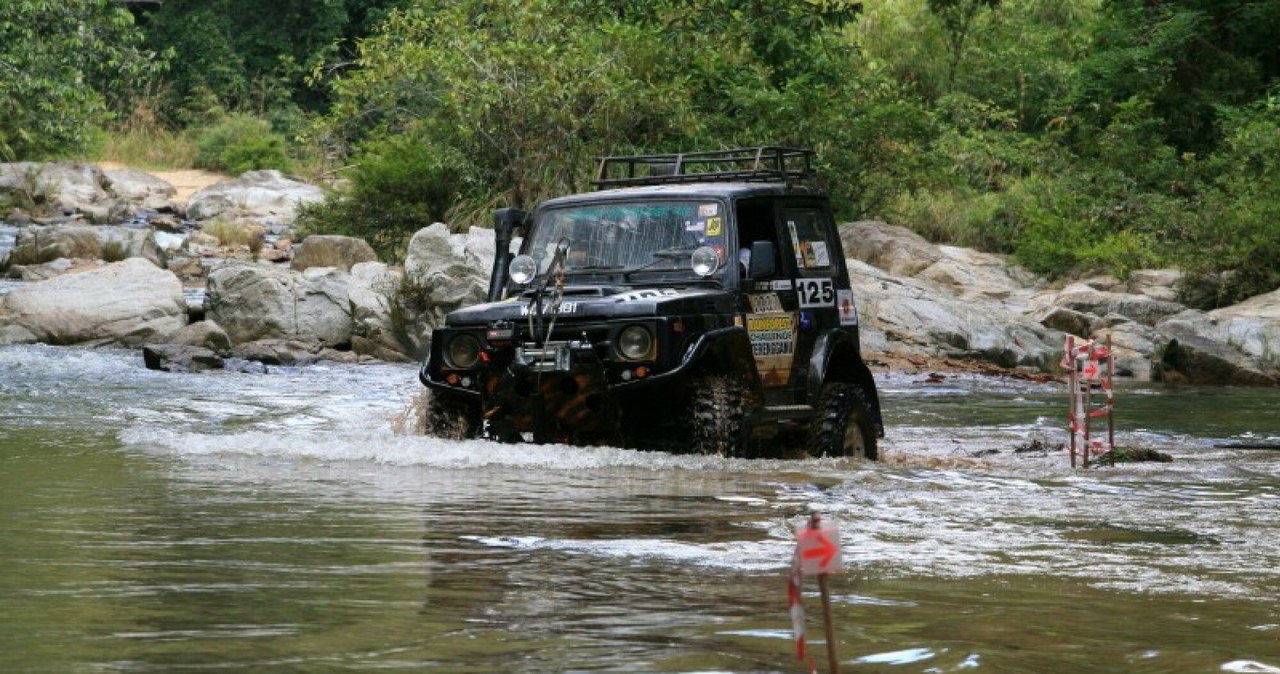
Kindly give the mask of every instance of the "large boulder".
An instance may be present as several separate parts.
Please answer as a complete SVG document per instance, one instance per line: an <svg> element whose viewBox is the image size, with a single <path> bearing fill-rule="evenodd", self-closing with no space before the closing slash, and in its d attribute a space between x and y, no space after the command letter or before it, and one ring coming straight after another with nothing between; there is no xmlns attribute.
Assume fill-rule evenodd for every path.
<svg viewBox="0 0 1280 674"><path fill-rule="evenodd" d="M201 320L189 324L172 335L169 341L174 345L194 347L208 350L220 355L225 355L229 353L232 346L229 336L216 322L208 320Z"/></svg>
<svg viewBox="0 0 1280 674"><path fill-rule="evenodd" d="M235 218L248 218L285 224L291 223L295 218L297 206L302 203L313 203L323 201L325 196L324 191L316 186L286 178L278 171L272 170L246 172L237 178L217 183L194 193L187 202L187 218L194 220L206 220L218 217Z"/></svg>
<svg viewBox="0 0 1280 674"><path fill-rule="evenodd" d="M293 270L301 271L314 267L333 267L349 272L353 266L360 263L377 261L376 252L365 240L353 237L334 235L310 235L305 238L294 252L291 266Z"/></svg>
<svg viewBox="0 0 1280 674"><path fill-rule="evenodd" d="M1176 302L1161 300L1145 295L1099 290L1084 283L1075 283L1054 294L1050 300L1052 305L1101 318L1111 314L1116 314L1145 325L1154 326L1166 318L1185 311L1186 307Z"/></svg>
<svg viewBox="0 0 1280 674"><path fill-rule="evenodd" d="M113 197L108 188L109 182L105 175L96 165L74 162L36 163L30 162L0 164L0 204L35 207L37 211L42 210L64 213L79 212L86 214L91 220L99 222L119 221L125 210L123 203Z"/></svg>
<svg viewBox="0 0 1280 674"><path fill-rule="evenodd" d="M164 257L150 229L102 225L64 224L47 226L33 225L19 229L11 259L46 260L61 258L86 259L93 260L110 258L114 260L140 256L158 266L165 266Z"/></svg>
<svg viewBox="0 0 1280 674"><path fill-rule="evenodd" d="M120 262L19 287L0 298L0 325L13 326L0 339L61 344L107 345L133 347L150 342L163 342L185 325L187 319L181 284L174 274L140 258L130 258ZM35 339L24 338L23 332Z"/></svg>
<svg viewBox="0 0 1280 674"><path fill-rule="evenodd" d="M1207 312L1187 310L1163 320L1156 327L1163 339L1158 355L1158 375L1168 379L1170 374L1179 379L1199 383L1231 383L1251 385L1274 385L1280 382L1280 289L1273 292L1253 297L1239 304Z"/></svg>
<svg viewBox="0 0 1280 674"><path fill-rule="evenodd" d="M1153 379L1179 383L1223 385L1227 384L1257 386L1274 386L1280 382L1273 367L1270 372L1260 367L1258 362L1230 345L1195 335L1187 335L1180 338L1174 338L1162 345L1153 368Z"/></svg>
<svg viewBox="0 0 1280 674"><path fill-rule="evenodd" d="M930 264L913 275L917 278L930 282L945 290L951 295L967 300L993 300L1015 307L1022 307L1030 298L1033 290L1044 284L1038 277L1013 264L1004 256L969 249L950 246L937 246L941 255Z"/></svg>
<svg viewBox="0 0 1280 674"><path fill-rule="evenodd" d="M329 346L344 346L350 343L352 332L350 305L347 295L349 273L331 268L316 268L301 273L253 263L230 262L216 268L208 276L205 301L206 316L224 329L232 342L238 344L265 339L278 339L317 343Z"/></svg>
<svg viewBox="0 0 1280 674"><path fill-rule="evenodd" d="M878 221L859 221L841 225L839 231L845 255L869 264L899 276L913 276L943 257L943 252L918 234L908 229Z"/></svg>
<svg viewBox="0 0 1280 674"><path fill-rule="evenodd" d="M168 182L149 173L133 168L104 169L107 187L112 194L135 209L144 209L156 211L173 211L173 199L177 192L176 188Z"/></svg>
<svg viewBox="0 0 1280 674"><path fill-rule="evenodd" d="M922 280L896 276L851 258L847 262L858 304L866 351L882 350L895 355L963 358L983 361L1006 367L1018 366L1045 369L1059 359L1063 335L1005 309L995 301L961 300Z"/></svg>
<svg viewBox="0 0 1280 674"><path fill-rule="evenodd" d="M224 359L211 349L183 344L146 344L142 348L144 366L151 370L174 372L196 372L223 369L225 365Z"/></svg>
<svg viewBox="0 0 1280 674"><path fill-rule="evenodd" d="M409 244L404 265L405 282L397 298L401 310L406 317L407 336L415 353L423 352L428 344L431 330L442 324L446 314L456 308L485 301L495 252L492 229L472 228L467 234L451 234L444 223L436 223L415 233Z"/></svg>
<svg viewBox="0 0 1280 674"><path fill-rule="evenodd" d="M388 361L407 361L410 355L419 356L423 354L405 354L405 347L399 335L403 334L403 326L398 325L392 308L403 279L403 273L379 262L363 262L352 267L348 292L353 324L352 350L360 354Z"/></svg>

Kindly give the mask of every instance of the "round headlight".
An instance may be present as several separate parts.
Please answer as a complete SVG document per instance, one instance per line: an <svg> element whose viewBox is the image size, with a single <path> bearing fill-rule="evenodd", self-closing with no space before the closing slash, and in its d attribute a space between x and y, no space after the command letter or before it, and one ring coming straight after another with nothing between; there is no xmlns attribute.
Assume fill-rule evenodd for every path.
<svg viewBox="0 0 1280 674"><path fill-rule="evenodd" d="M632 360L640 360L650 356L654 343L653 335L647 327L634 325L622 330L618 337L618 351L625 358Z"/></svg>
<svg viewBox="0 0 1280 674"><path fill-rule="evenodd" d="M537 274L537 263L530 255L518 255L509 263L509 278L517 284L522 285L529 283Z"/></svg>
<svg viewBox="0 0 1280 674"><path fill-rule="evenodd" d="M478 362L480 353L480 342L475 336L468 334L461 334L453 337L445 346L445 358L448 365L457 369L467 369L472 367Z"/></svg>
<svg viewBox="0 0 1280 674"><path fill-rule="evenodd" d="M705 277L710 275L716 271L719 267L720 257L714 248L707 246L703 246L694 250L691 256L691 265L694 272L700 276Z"/></svg>

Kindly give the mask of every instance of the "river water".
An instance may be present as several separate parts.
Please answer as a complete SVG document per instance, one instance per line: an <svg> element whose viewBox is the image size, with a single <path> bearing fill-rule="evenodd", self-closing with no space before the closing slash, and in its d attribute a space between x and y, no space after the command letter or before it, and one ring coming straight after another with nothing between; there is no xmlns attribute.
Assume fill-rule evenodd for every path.
<svg viewBox="0 0 1280 674"><path fill-rule="evenodd" d="M267 374L171 374L146 371L137 352L37 347L0 347L0 672L289 672L397 670L431 672L798 672L787 611L785 578L796 545L790 522L812 509L838 521L845 565L830 579L834 624L843 672L1280 672L1280 451L1215 448L1225 442L1280 443L1280 391L1125 386L1116 394L1119 444L1157 448L1173 454L1174 462L1072 470L1065 452L1012 452L1035 438L1051 446L1065 440L1062 386L991 378L879 374L888 427L880 464L846 460L748 461L594 448L447 442L392 433L394 422L418 390L412 366L322 366ZM806 580L809 652L826 671L816 581Z"/></svg>

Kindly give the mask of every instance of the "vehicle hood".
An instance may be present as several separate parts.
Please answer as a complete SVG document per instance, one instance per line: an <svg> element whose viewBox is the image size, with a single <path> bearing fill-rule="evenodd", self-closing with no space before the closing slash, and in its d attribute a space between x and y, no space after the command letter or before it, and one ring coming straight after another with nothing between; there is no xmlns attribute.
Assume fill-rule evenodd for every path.
<svg viewBox="0 0 1280 674"><path fill-rule="evenodd" d="M734 310L732 292L716 287L675 288L662 286L650 287L593 285L576 285L566 287L557 312L559 321L595 320L683 315L699 313L728 312ZM446 325L452 327L484 325L496 321L525 321L536 305L532 292L526 292L519 296L496 302L471 306L453 311L446 318ZM542 299L543 311L550 317L553 301L549 291Z"/></svg>

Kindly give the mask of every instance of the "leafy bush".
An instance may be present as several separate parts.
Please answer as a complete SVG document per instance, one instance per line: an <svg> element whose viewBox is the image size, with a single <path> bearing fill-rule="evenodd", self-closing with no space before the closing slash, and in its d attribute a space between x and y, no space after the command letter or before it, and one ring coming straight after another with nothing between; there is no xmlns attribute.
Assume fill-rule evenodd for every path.
<svg viewBox="0 0 1280 674"><path fill-rule="evenodd" d="M414 134L391 137L368 143L349 172L350 187L345 193L334 193L323 203L302 205L296 225L305 233L342 234L366 239L384 259L397 259L414 233L434 223L455 220L483 221L489 214L475 214L469 218L455 218L455 208L471 203L484 203L483 191L470 161L454 149L431 146Z"/></svg>
<svg viewBox="0 0 1280 674"><path fill-rule="evenodd" d="M292 171L292 161L288 155L286 139L280 134L273 132L268 121L250 115L233 114L199 133L195 163L197 167L238 175L246 171L265 169L276 169L286 172Z"/></svg>

